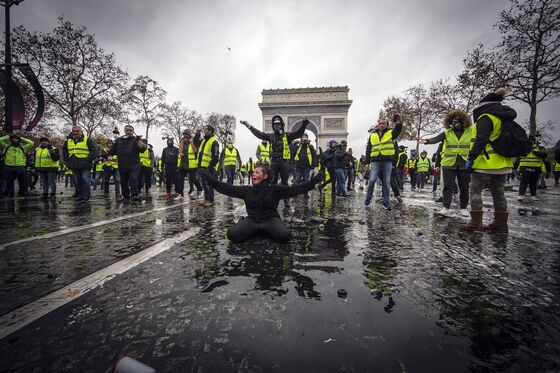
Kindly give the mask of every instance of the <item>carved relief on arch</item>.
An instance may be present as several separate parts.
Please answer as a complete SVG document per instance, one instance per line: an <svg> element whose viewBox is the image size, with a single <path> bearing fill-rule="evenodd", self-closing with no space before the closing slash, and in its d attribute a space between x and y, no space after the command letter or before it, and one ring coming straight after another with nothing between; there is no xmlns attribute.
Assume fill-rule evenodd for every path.
<svg viewBox="0 0 560 373"><path fill-rule="evenodd" d="M325 118L324 121L325 129L344 129L345 127L345 119L343 118Z"/></svg>

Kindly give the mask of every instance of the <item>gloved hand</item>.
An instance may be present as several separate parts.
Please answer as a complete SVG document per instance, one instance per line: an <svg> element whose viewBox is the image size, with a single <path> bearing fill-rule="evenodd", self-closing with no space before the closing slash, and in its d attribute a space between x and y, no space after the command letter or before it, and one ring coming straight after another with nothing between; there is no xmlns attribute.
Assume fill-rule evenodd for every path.
<svg viewBox="0 0 560 373"><path fill-rule="evenodd" d="M245 127L250 128L251 126L247 121L243 120L239 122L245 126Z"/></svg>
<svg viewBox="0 0 560 373"><path fill-rule="evenodd" d="M471 172L473 169L472 170L473 160L469 158L470 159L467 159L465 166L466 171Z"/></svg>
<svg viewBox="0 0 560 373"><path fill-rule="evenodd" d="M402 123L402 120L400 114L396 113L397 114L394 114L393 118L393 122L396 123Z"/></svg>
<svg viewBox="0 0 560 373"><path fill-rule="evenodd" d="M198 177L206 179L211 178L211 174L210 173L207 169L203 168L199 168L197 171L197 175Z"/></svg>
<svg viewBox="0 0 560 373"><path fill-rule="evenodd" d="M318 173L311 179L311 181L314 185L318 184L324 180L325 179L325 175L322 171Z"/></svg>
<svg viewBox="0 0 560 373"><path fill-rule="evenodd" d="M302 122L303 127L304 126L307 126L309 124L309 120L308 119L304 119Z"/></svg>

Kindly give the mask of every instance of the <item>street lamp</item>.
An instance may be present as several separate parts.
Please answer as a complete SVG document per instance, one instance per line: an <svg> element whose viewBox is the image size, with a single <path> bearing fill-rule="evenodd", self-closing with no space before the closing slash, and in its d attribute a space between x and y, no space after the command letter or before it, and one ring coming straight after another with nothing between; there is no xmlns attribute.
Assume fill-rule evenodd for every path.
<svg viewBox="0 0 560 373"><path fill-rule="evenodd" d="M4 6L5 10L5 61L4 65L5 71L5 93L4 91L5 99L5 124L4 128L6 133L12 133L12 102L10 88L12 64L11 59L10 30L10 15L9 10L12 5L18 5L24 0L4 0L0 5Z"/></svg>

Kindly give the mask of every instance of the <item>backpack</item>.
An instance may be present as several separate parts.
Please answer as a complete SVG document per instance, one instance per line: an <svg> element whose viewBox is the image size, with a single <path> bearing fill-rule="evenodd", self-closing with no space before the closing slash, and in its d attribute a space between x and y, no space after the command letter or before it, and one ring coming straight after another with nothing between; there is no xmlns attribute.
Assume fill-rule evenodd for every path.
<svg viewBox="0 0 560 373"><path fill-rule="evenodd" d="M532 149L532 144L529 140L525 129L513 120L502 120L501 127L501 131L499 135L495 140L490 142L491 145L495 152L503 156L512 158L515 157L522 157L530 153Z"/></svg>

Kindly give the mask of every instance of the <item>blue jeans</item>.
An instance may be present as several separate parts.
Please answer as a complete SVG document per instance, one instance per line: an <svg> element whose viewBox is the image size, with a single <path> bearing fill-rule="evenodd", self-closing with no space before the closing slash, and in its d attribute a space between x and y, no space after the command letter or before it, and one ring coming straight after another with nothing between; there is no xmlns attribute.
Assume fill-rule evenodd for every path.
<svg viewBox="0 0 560 373"><path fill-rule="evenodd" d="M103 178L104 194L107 195L109 194L109 188L111 176L113 176L114 183L115 187L115 192L116 194L120 194L120 175L118 169L114 169L111 167L105 167L103 172L104 172Z"/></svg>
<svg viewBox="0 0 560 373"><path fill-rule="evenodd" d="M49 186L53 195L56 194L56 175L57 171L53 170L54 171L38 171L41 181L43 189L43 195L47 195L48 194Z"/></svg>
<svg viewBox="0 0 560 373"><path fill-rule="evenodd" d="M224 168L226 175L227 180L226 183L232 185L233 185L235 177L235 171L236 167L234 166L225 166Z"/></svg>
<svg viewBox="0 0 560 373"><path fill-rule="evenodd" d="M386 207L390 207L389 193L390 187L390 183L392 167L392 161L388 160L389 161L373 161L371 164L371 169L366 197L367 198L372 196L374 191L375 183L377 182L378 178L379 171L382 171L383 175L382 183L382 187L383 205Z"/></svg>
<svg viewBox="0 0 560 373"><path fill-rule="evenodd" d="M310 170L312 170L308 167L296 167L295 169L295 173L294 184L298 184L307 183L309 180L310 174Z"/></svg>
<svg viewBox="0 0 560 373"><path fill-rule="evenodd" d="M76 190L78 194L80 199L89 199L91 196L91 173L90 169L73 169L72 172L73 172Z"/></svg>
<svg viewBox="0 0 560 373"><path fill-rule="evenodd" d="M404 168L401 168L397 169L397 180L398 188L401 190L403 190L404 184Z"/></svg>
<svg viewBox="0 0 560 373"><path fill-rule="evenodd" d="M337 180L336 195L339 196L346 196L345 181L346 175L347 173L345 168L337 168L335 169Z"/></svg>
<svg viewBox="0 0 560 373"><path fill-rule="evenodd" d="M127 199L134 198L138 197L139 191L139 185L138 180L139 172L139 168L127 170L122 170L119 166L119 172L121 179L121 184L122 196Z"/></svg>
<svg viewBox="0 0 560 373"><path fill-rule="evenodd" d="M204 192L204 199L211 202L214 202L214 190L207 181L206 178L202 178L201 182ZM213 170L207 169L210 173L212 178L215 178L215 174L214 174Z"/></svg>

